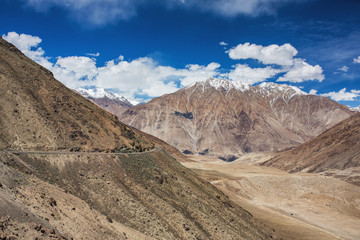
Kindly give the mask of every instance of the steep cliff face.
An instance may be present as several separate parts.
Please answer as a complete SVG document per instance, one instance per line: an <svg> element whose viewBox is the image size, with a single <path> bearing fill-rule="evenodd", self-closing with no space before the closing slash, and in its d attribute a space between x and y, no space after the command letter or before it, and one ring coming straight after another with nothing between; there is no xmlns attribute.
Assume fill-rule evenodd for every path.
<svg viewBox="0 0 360 240"><path fill-rule="evenodd" d="M151 134L188 153L213 154L225 157L242 154L246 152L269 151L276 151L291 147L296 146L316 136L340 121L345 119L353 114L347 107L339 104L327 98L307 94L295 87L270 83L264 83L254 87L219 79L211 79L182 89L174 93L154 99L143 105L132 107L119 117L124 122L147 133Z"/></svg>

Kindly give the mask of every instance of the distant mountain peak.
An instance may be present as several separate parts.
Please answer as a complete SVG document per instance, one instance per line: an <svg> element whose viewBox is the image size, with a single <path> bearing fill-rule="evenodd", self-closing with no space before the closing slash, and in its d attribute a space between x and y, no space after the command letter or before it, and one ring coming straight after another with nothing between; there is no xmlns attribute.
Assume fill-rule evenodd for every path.
<svg viewBox="0 0 360 240"><path fill-rule="evenodd" d="M271 82L264 82L258 85L260 89L269 92L267 93L274 92L278 92L276 91L283 92L291 92L298 95L308 95L307 93L299 89L298 87L292 86L285 84L279 84Z"/></svg>
<svg viewBox="0 0 360 240"><path fill-rule="evenodd" d="M107 98L111 100L116 100L133 105L135 105L134 104L124 97L117 94L109 91L103 88L96 88L88 89L82 88L78 88L74 90L86 98L100 99L103 98Z"/></svg>
<svg viewBox="0 0 360 240"><path fill-rule="evenodd" d="M224 79L218 78L209 78L208 80L199 82L196 82L188 86L184 87L184 89L187 89L195 86L196 87L201 87L205 92L205 89L210 88L214 88L217 90L218 90L222 89L226 91L230 91L232 89L240 90L240 91L244 92L244 91L249 89L251 85L243 83L239 81L232 81Z"/></svg>
<svg viewBox="0 0 360 240"><path fill-rule="evenodd" d="M226 91L230 91L232 89L238 90L242 92L251 91L258 93L264 96L282 95L282 96L286 95L288 99L296 95L308 95L307 93L301 90L297 87L284 84L279 84L271 82L264 82L256 86L251 85L240 81L231 81L226 79L216 78L211 78L207 80L202 82L197 82L184 88L186 89L195 86L203 87L204 92L207 87L212 87L218 90L222 89Z"/></svg>
<svg viewBox="0 0 360 240"><path fill-rule="evenodd" d="M206 81L205 84L210 84L208 85L212 86L217 89L222 88L228 91L232 89L236 89L242 91L248 90L250 87L250 85L248 84L243 83L239 81L231 81L224 79L215 79L211 78Z"/></svg>
<svg viewBox="0 0 360 240"><path fill-rule="evenodd" d="M264 82L260 84L251 88L252 91L259 94L260 96L273 98L272 99L272 101L277 100L275 99L281 98L286 102L287 102L293 97L299 95L308 95L307 93L294 86L292 86L285 84L279 84L271 82Z"/></svg>
<svg viewBox="0 0 360 240"><path fill-rule="evenodd" d="M130 101L124 97L112 92L102 88L94 88L90 89L78 88L73 91L75 91L84 97L88 99L109 112L113 114L118 116L120 115L129 108L133 106L138 104L138 102L134 101Z"/></svg>

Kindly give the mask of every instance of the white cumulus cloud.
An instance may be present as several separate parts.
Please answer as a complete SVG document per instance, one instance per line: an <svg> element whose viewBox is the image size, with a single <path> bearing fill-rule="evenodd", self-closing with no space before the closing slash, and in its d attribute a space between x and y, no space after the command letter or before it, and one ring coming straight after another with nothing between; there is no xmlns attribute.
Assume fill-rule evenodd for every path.
<svg viewBox="0 0 360 240"><path fill-rule="evenodd" d="M313 66L309 64L303 59L295 58L298 52L291 44L287 43L279 46L280 45L273 44L268 46L264 46L255 44L246 43L244 44L240 44L233 48L228 51L227 52L230 58L235 60L248 59L255 59L266 65L278 65L282 67L281 71L269 67L263 69L262 71L265 77L267 72L270 78L281 72L285 72L284 76L280 77L277 81L298 83L306 81L312 81L316 80L320 82L324 80L323 70L320 65ZM259 69L253 72L259 73ZM259 77L259 81L255 80L254 82L259 82L260 78ZM269 69L272 69L271 75Z"/></svg>
<svg viewBox="0 0 360 240"><path fill-rule="evenodd" d="M7 34L2 36L5 40L13 44L22 52L30 58L44 66L44 67L49 68L51 65L47 58L44 57L45 52L44 51L41 47L38 47L39 45L42 41L42 39L37 36L34 36L26 34L19 34L15 32L10 32Z"/></svg>
<svg viewBox="0 0 360 240"><path fill-rule="evenodd" d="M223 41L222 41L218 43L220 44L219 45L223 46L227 46L229 44Z"/></svg>
<svg viewBox="0 0 360 240"><path fill-rule="evenodd" d="M265 81L265 80L274 76L280 72L281 72L281 70L272 68L273 67L268 66L264 68L252 68L245 64L237 64L236 66L235 64L235 69L233 70L228 74L228 78L233 81L239 81L246 84L253 84Z"/></svg>
<svg viewBox="0 0 360 240"><path fill-rule="evenodd" d="M99 87L108 88L116 88L123 92L128 92L128 95L139 94L146 94L151 97L156 97L166 93L172 93L180 88L174 83L177 79L182 87L199 81L203 81L218 74L217 69L221 66L216 63L211 63L206 66L193 64L194 65L187 65L186 68L178 69L168 66L162 66L157 64L152 58L145 57L136 59L130 62L123 60L117 63L113 60L107 62L105 66L98 68L98 74L95 85Z"/></svg>
<svg viewBox="0 0 360 240"><path fill-rule="evenodd" d="M290 82L297 83L307 81L311 81L316 80L320 82L322 82L325 78L322 68L320 65L313 66L300 59L296 59L296 63L288 70L284 76L281 77L276 81L281 82Z"/></svg>
<svg viewBox="0 0 360 240"><path fill-rule="evenodd" d="M55 78L71 88L88 87L92 86L106 88L117 89L119 93L130 99L135 99L137 95L143 95L151 97L156 97L164 94L173 92L184 86L200 81L204 81L219 74L220 64L213 62L206 65L190 64L183 68L178 69L168 66L161 66L151 58L147 57L141 57L127 62L122 54L116 59L107 61L104 66L97 66L97 59L86 56L57 57L56 62L52 63L45 56L45 52L37 46L43 41L38 37L29 35L13 33L9 33L3 36L4 39L12 43L17 47L26 55L35 61L47 68L54 73Z"/></svg>
<svg viewBox="0 0 360 240"><path fill-rule="evenodd" d="M113 60L108 61L105 66L98 68L98 75L96 78L94 85L98 87L107 88L115 88L127 96L132 96L137 93L140 94L148 94L148 96L153 97L159 96L165 93L170 93L179 90L172 81L166 83L166 80L176 72L175 68L163 66L159 66L153 59L145 57L129 61L122 60L117 62Z"/></svg>
<svg viewBox="0 0 360 240"><path fill-rule="evenodd" d="M275 44L267 46L258 45L254 44L247 43L243 44L240 44L233 48L228 51L229 57L233 59L255 59L265 64L275 64L284 66L288 66L294 64L294 56L296 56L298 52L291 44L287 43L280 46Z"/></svg>
<svg viewBox="0 0 360 240"><path fill-rule="evenodd" d="M272 45L265 47L253 44L243 44L247 50L244 50L248 57L259 59L264 63L283 64L276 68L272 65L263 67L253 68L246 64L237 64L228 70L221 69L221 64L214 62L205 65L193 64L189 64L182 68L176 68L169 66L164 66L159 64L150 57L140 57L130 61L120 54L118 58L108 60L104 65L98 66L97 59L91 56L72 56L52 58L47 58L44 51L39 45L42 41L40 37L23 34L18 34L14 32L10 32L2 37L12 43L21 50L24 54L53 72L56 78L70 88L91 87L98 87L108 89L115 89L117 92L130 99L156 97L167 93L171 93L177 90L181 87L216 77L223 77L233 81L239 81L246 84L254 84L265 81L281 73L285 73L276 81L299 82L316 80L321 82L324 78L322 69L319 65L313 66L298 58L293 58L297 52L290 44L280 46L276 45ZM258 55L248 52L249 48L255 48ZM294 63L289 66L287 61ZM276 56L273 61L270 56Z"/></svg>
<svg viewBox="0 0 360 240"><path fill-rule="evenodd" d="M192 84L196 82L203 81L204 81L210 78L217 76L219 73L220 64L218 63L213 62L209 64L204 66L205 65L191 64L187 65L185 69L183 69L177 70L178 74L179 74L184 77L181 80L183 86L191 85Z"/></svg>
<svg viewBox="0 0 360 240"><path fill-rule="evenodd" d="M316 95L318 91L314 89L311 89L309 93L311 95Z"/></svg>
<svg viewBox="0 0 360 240"><path fill-rule="evenodd" d="M360 96L360 90L356 90L354 89L349 92L346 91L346 88L344 88L337 92L335 92L335 91L327 93L321 94L319 95L323 96L328 97L336 101L355 101L355 97L356 98Z"/></svg>
<svg viewBox="0 0 360 240"><path fill-rule="evenodd" d="M68 86L80 87L83 85L90 85L97 75L98 71L96 65L96 60L92 58L81 56L82 57L76 56L69 57L58 57L56 63L52 65L50 69L54 74L55 78L56 78Z"/></svg>

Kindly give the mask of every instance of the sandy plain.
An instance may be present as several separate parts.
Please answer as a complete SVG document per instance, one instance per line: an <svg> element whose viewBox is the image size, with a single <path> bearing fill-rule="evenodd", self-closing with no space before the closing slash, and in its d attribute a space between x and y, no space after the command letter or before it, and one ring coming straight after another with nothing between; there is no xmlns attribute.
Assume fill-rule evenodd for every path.
<svg viewBox="0 0 360 240"><path fill-rule="evenodd" d="M193 169L199 176L207 180L220 189L234 201L248 211L256 218L272 228L285 239L304 239L308 240L335 239L360 239L360 187L342 181L337 179L316 174L301 173L291 174L278 169L260 166L258 164L271 158L273 154L261 154L253 153L244 156L231 163L225 162L214 157L202 156L193 156L189 158L193 161L181 163L187 167Z"/></svg>

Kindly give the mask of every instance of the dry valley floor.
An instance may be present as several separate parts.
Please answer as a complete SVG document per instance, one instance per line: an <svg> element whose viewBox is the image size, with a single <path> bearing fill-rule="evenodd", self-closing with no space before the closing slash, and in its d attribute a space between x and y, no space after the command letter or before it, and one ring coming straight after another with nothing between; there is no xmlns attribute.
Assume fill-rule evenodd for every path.
<svg viewBox="0 0 360 240"><path fill-rule="evenodd" d="M190 158L194 161L182 163L187 167L192 169L201 177L209 181L220 189L234 201L247 210L256 218L273 228L281 236L285 239L360 239L360 187L342 181L331 177L327 177L316 174L300 173L290 174L282 170L256 165L267 160L273 155L251 153L231 163L224 162L216 158L201 156L194 156Z"/></svg>

